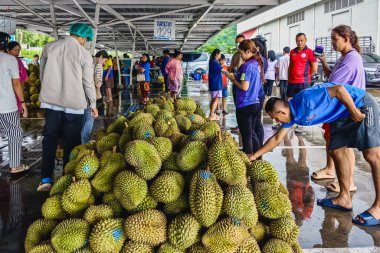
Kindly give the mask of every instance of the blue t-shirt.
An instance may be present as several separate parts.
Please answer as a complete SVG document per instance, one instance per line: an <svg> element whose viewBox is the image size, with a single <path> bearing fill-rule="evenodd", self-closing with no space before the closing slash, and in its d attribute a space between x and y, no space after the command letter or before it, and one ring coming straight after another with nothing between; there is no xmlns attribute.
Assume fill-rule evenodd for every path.
<svg viewBox="0 0 380 253"><path fill-rule="evenodd" d="M325 123L330 123L342 118L345 118L349 116L349 112L345 106L336 98L331 98L327 88L336 85L343 85L351 96L357 108L364 106L362 99L366 93L364 90L345 84L324 83L302 91L296 94L289 102L290 109L292 114L292 118L290 123L282 124L282 128L290 128L292 125L297 124L305 126L315 125Z"/></svg>
<svg viewBox="0 0 380 253"><path fill-rule="evenodd" d="M259 96L259 92L262 87L262 83L261 76L259 70L259 62L255 60L251 60L246 62L240 67L237 81L249 81L249 87L247 91L240 90L237 86L236 93L236 107L241 108L249 105L256 104L260 103Z"/></svg>
<svg viewBox="0 0 380 253"><path fill-rule="evenodd" d="M163 60L160 67L161 68L161 72L165 75L169 75L168 74L165 69L167 64L168 64L169 60L170 60L170 56L166 57L163 57Z"/></svg>
<svg viewBox="0 0 380 253"><path fill-rule="evenodd" d="M215 59L213 60L211 60L209 64L209 90L212 91L220 91L223 89L222 80L222 72L221 74L222 67L219 62Z"/></svg>
<svg viewBox="0 0 380 253"><path fill-rule="evenodd" d="M146 62L142 64L141 67L141 68L145 69L145 73L144 71L145 76L145 80L146 82L150 82L150 74L149 76L150 70L150 62Z"/></svg>

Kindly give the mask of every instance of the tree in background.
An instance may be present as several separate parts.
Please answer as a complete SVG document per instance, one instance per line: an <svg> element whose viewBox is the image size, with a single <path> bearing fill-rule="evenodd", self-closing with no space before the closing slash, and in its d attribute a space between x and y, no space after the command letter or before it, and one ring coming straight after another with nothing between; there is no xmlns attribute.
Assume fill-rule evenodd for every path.
<svg viewBox="0 0 380 253"><path fill-rule="evenodd" d="M17 41L21 44L26 44L30 47L36 47L43 48L45 44L51 42L55 40L53 37L35 32L23 30L24 29L16 29L16 41Z"/></svg>
<svg viewBox="0 0 380 253"><path fill-rule="evenodd" d="M218 48L224 53L234 53L235 48L235 38L237 34L237 27L238 26L234 25L230 27L225 29L220 32L197 50L197 51L202 52L206 52L211 53L214 49Z"/></svg>

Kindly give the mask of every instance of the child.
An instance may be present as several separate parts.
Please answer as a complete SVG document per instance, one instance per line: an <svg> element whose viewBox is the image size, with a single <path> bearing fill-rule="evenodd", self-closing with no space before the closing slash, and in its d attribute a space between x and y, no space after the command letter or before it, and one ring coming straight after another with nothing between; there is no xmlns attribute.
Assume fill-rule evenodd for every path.
<svg viewBox="0 0 380 253"><path fill-rule="evenodd" d="M224 114L228 114L227 110L227 106L228 88L228 79L226 75L224 73L222 76L222 83L223 87L222 92L222 113ZM229 72L228 66L226 65L226 61L225 56L226 55L222 54L220 60L219 59L220 64L222 67L222 71ZM219 103L218 106L219 108Z"/></svg>

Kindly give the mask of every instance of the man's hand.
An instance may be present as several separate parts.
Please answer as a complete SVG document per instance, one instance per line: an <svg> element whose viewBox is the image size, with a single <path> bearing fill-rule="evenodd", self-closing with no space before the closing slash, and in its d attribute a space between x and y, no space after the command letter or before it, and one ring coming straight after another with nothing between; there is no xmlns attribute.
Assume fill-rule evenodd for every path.
<svg viewBox="0 0 380 253"><path fill-rule="evenodd" d="M365 119L365 114L362 113L359 109L355 108L355 111L351 113L351 119L356 122L360 122Z"/></svg>
<svg viewBox="0 0 380 253"><path fill-rule="evenodd" d="M25 103L21 103L22 111L22 116L23 118L27 118L28 116L28 110Z"/></svg>
<svg viewBox="0 0 380 253"><path fill-rule="evenodd" d="M95 118L99 117L98 116L98 112L97 108L91 108L92 116Z"/></svg>

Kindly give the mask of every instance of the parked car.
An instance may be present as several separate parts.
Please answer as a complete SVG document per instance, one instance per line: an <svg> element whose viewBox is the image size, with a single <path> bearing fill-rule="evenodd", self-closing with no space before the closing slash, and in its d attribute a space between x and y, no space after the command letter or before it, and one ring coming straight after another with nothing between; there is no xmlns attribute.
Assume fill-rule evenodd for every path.
<svg viewBox="0 0 380 253"><path fill-rule="evenodd" d="M184 52L183 55L183 62L182 66L184 71L184 73L189 75L195 73L203 74L208 72L208 68L209 62L210 57L208 53L198 52Z"/></svg>
<svg viewBox="0 0 380 253"><path fill-rule="evenodd" d="M380 85L380 56L376 54L366 52L362 54L363 63L366 76L366 85ZM321 81L326 82L327 78L323 71L323 68L321 63L319 61L318 68L318 73ZM327 62L332 70L334 66L336 62L336 60L335 59L327 58Z"/></svg>

